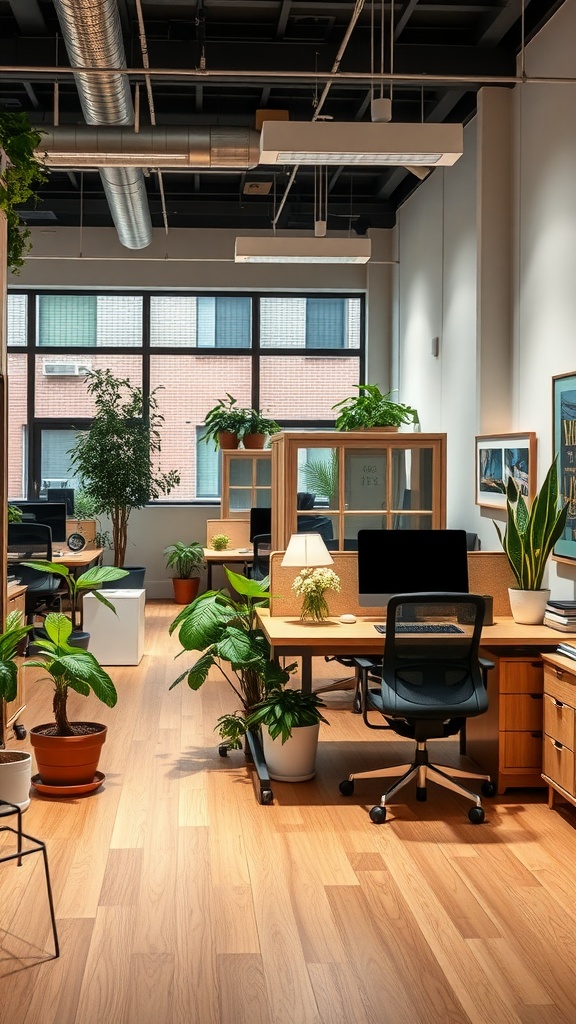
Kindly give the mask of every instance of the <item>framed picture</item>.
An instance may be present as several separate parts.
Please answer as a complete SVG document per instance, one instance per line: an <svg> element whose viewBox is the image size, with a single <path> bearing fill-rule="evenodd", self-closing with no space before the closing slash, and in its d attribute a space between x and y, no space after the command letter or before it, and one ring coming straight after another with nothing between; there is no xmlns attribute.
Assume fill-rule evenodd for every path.
<svg viewBox="0 0 576 1024"><path fill-rule="evenodd" d="M576 373L572 373L553 377L553 394L552 398L553 420L553 450L558 459L558 473L560 497L564 501L569 500L568 515L564 532L554 547L553 557L568 560L576 560Z"/></svg>
<svg viewBox="0 0 576 1024"><path fill-rule="evenodd" d="M521 434L510 433L476 436L476 504L486 507L499 508L506 508L506 490L508 478L513 477L521 493L529 503L535 494L536 484L536 433L530 432Z"/></svg>

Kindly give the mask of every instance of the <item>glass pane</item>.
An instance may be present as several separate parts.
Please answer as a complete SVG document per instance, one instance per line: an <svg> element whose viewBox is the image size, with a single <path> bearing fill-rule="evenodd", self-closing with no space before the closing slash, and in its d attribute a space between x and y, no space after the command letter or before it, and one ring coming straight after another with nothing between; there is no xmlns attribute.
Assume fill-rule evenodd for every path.
<svg viewBox="0 0 576 1024"><path fill-rule="evenodd" d="M432 449L425 448L412 450L395 450L392 454L392 469L393 491L391 498L391 507L405 510L432 509L433 453Z"/></svg>
<svg viewBox="0 0 576 1024"><path fill-rule="evenodd" d="M63 346L74 348L101 346L142 346L142 297L135 295L102 296L92 295L38 295L37 300L37 342L40 347Z"/></svg>
<svg viewBox="0 0 576 1024"><path fill-rule="evenodd" d="M296 356L263 356L260 365L261 372L260 385L261 408L267 410L267 414L281 423L297 420L310 421L325 420L334 421L337 415L331 407L354 392L354 385L359 383L359 361L357 357L332 358L309 355ZM310 395L314 395L314 401L310 402Z"/></svg>
<svg viewBox="0 0 576 1024"><path fill-rule="evenodd" d="M229 495L229 507L231 511L249 511L250 507L251 507L252 495L251 489L236 489L230 488Z"/></svg>
<svg viewBox="0 0 576 1024"><path fill-rule="evenodd" d="M57 488L70 487L76 490L80 489L81 483L80 479L74 476L68 452L75 442L79 432L73 429L47 429L41 430L41 449L40 458L41 462L40 497L46 497L47 488Z"/></svg>
<svg viewBox="0 0 576 1024"><path fill-rule="evenodd" d="M196 458L196 471L195 494L197 498L220 498L221 465L221 450L215 450L212 442L201 441L200 438L203 432L203 427L198 426L195 428L196 440L195 452ZM187 473L184 463L180 463L179 470L181 478Z"/></svg>
<svg viewBox="0 0 576 1024"><path fill-rule="evenodd" d="M380 449L346 450L345 455L345 508L353 510L384 510L387 504L386 481L387 453Z"/></svg>
<svg viewBox="0 0 576 1024"><path fill-rule="evenodd" d="M315 532L319 533L324 541L329 547L334 548L338 544L330 543L338 540L338 518L325 515L309 514L299 514L297 517L297 531L306 533Z"/></svg>
<svg viewBox="0 0 576 1024"><path fill-rule="evenodd" d="M298 487L297 500L298 508L303 510L311 508L325 507L336 508L338 503L338 481L339 477L338 454L337 449L314 448L306 449L298 449Z"/></svg>
<svg viewBox="0 0 576 1024"><path fill-rule="evenodd" d="M285 297L262 297L260 303L261 348L280 348L301 349L313 347L320 348L331 347L360 348L361 299L328 297L323 298Z"/></svg>
<svg viewBox="0 0 576 1024"><path fill-rule="evenodd" d="M197 301L195 296L183 296L167 295L165 296L150 296L150 346L181 347L197 347Z"/></svg>
<svg viewBox="0 0 576 1024"><path fill-rule="evenodd" d="M219 296L206 296L197 298L197 341L198 347L251 347L251 302L250 298Z"/></svg>
<svg viewBox="0 0 576 1024"><path fill-rule="evenodd" d="M432 529L433 526L432 515L426 515L428 514L404 515L399 514L392 517L393 528L400 530L409 530Z"/></svg>
<svg viewBox="0 0 576 1024"><path fill-rule="evenodd" d="M236 397L240 406L249 406L251 393L251 356L198 355L180 353L176 355L152 354L150 360L151 386L163 385L157 396L159 409L164 417L161 434L161 464L164 472L177 467L182 482L169 494L167 501L189 500L220 496L220 477L211 477L211 483L202 482L202 493L196 492L200 476L197 470L196 435L202 436L205 415L228 391ZM204 447L202 457L207 462L210 452L215 454L211 465L218 467L219 454L210 440Z"/></svg>
<svg viewBox="0 0 576 1024"><path fill-rule="evenodd" d="M375 513L371 515L347 514L344 519L344 546L345 550L356 550L358 531L367 529L374 530L379 530L386 529L388 525L386 516Z"/></svg>
<svg viewBox="0 0 576 1024"><path fill-rule="evenodd" d="M260 490L260 489L255 492L255 497L256 507L265 508L271 508L271 490Z"/></svg>
<svg viewBox="0 0 576 1024"><path fill-rule="evenodd" d="M232 458L230 461L230 475L229 482L231 486L238 486L251 487L252 483L252 473L253 463L252 459Z"/></svg>
<svg viewBox="0 0 576 1024"><path fill-rule="evenodd" d="M256 481L258 486L269 487L271 486L271 455L267 458L259 458L256 463Z"/></svg>
<svg viewBox="0 0 576 1024"><path fill-rule="evenodd" d="M51 357L44 353L36 357L35 406L37 418L68 418L75 417L88 418L93 415L95 407L92 399L87 395L85 369L103 369L108 368L117 376L130 379L133 384L141 386L142 374L142 361L140 355L92 354L80 357L76 352L60 354Z"/></svg>
<svg viewBox="0 0 576 1024"><path fill-rule="evenodd" d="M27 342L27 314L28 304L26 295L16 294L9 294L7 297L7 342L8 346L24 346Z"/></svg>
<svg viewBox="0 0 576 1024"><path fill-rule="evenodd" d="M27 491L27 479L26 475L28 435L27 428L27 359L25 353L9 353L7 366L8 370L8 495L13 498L25 498Z"/></svg>

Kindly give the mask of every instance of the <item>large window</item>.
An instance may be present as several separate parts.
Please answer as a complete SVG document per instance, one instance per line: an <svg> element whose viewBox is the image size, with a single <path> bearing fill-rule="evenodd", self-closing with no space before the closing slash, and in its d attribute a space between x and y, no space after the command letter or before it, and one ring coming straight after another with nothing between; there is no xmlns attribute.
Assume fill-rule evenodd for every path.
<svg viewBox="0 0 576 1024"><path fill-rule="evenodd" d="M70 478L68 451L76 429L86 428L94 408L86 389L86 372L106 367L148 390L159 388L157 396L163 417L161 470L177 469L182 481L166 500L173 502L214 502L220 498L220 456L211 442L201 442L205 414L220 398L232 393L240 406L258 408L286 428L330 427L335 421L332 405L353 393L353 386L363 380L364 350L364 301L360 295L273 295L168 293L18 292L8 295L10 497L41 495L44 481Z"/></svg>

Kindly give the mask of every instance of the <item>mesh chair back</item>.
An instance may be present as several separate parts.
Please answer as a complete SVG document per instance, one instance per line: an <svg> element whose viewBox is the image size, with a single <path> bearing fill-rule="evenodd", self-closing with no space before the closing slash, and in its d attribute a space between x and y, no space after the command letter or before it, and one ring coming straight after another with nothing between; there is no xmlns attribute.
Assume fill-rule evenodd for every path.
<svg viewBox="0 0 576 1024"><path fill-rule="evenodd" d="M382 714L408 719L442 718L479 715L487 709L488 702L479 661L479 647L485 607L484 598L479 595L434 593L397 595L390 600L387 607L385 644L382 677ZM439 627L452 632L424 632Z"/></svg>
<svg viewBox="0 0 576 1024"><path fill-rule="evenodd" d="M19 582L27 586L26 603L29 608L33 599L32 594L44 595L56 593L60 585L59 577L47 572L39 571L18 563L25 561L44 559L52 561L52 547L51 528L47 525L28 523L9 523L8 528L8 566L17 578Z"/></svg>

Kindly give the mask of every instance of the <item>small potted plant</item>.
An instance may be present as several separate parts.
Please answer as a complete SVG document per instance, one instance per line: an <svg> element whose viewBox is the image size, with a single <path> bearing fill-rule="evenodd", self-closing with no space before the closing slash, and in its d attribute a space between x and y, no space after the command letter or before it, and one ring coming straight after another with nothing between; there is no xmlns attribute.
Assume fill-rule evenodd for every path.
<svg viewBox="0 0 576 1024"><path fill-rule="evenodd" d="M213 550L217 551L221 551L225 550L228 546L229 542L229 537L224 534L215 534L212 538L210 544Z"/></svg>
<svg viewBox="0 0 576 1024"><path fill-rule="evenodd" d="M245 449L261 449L265 446L268 436L279 432L281 428L279 424L274 420L270 418L266 418L260 411L254 409L244 410L246 413L246 420L242 440Z"/></svg>
<svg viewBox="0 0 576 1024"><path fill-rule="evenodd" d="M233 449L237 448L246 430L248 418L247 411L240 408L237 404L237 400L227 392L226 399L219 399L216 405L206 414L204 422L206 429L199 441L212 440L216 449L220 448Z"/></svg>
<svg viewBox="0 0 576 1024"><path fill-rule="evenodd" d="M565 528L569 504L568 500L559 508L559 493L556 457L548 470L542 486L533 500L529 510L514 478L509 477L506 492L507 523L504 534L496 521L495 526L501 543L517 582L517 588L509 588L510 603L513 618L519 623L532 624L542 623L550 591L542 587L543 576L549 556Z"/></svg>
<svg viewBox="0 0 576 1024"><path fill-rule="evenodd" d="M65 565L45 560L39 560L20 563L41 572L49 572L60 577L67 588L70 606L70 619L73 633L71 637L77 646L80 642L80 638L76 635L82 626L82 598L85 593L92 592L99 601L115 612L113 605L98 588L104 583L110 583L128 575L127 570L112 566L94 566L78 576ZM82 634L85 638L85 647L88 643L89 634Z"/></svg>
<svg viewBox="0 0 576 1024"><path fill-rule="evenodd" d="M0 799L19 806L21 810L25 810L30 801L31 765L31 756L29 752L8 749L4 748L5 738L3 734L2 725L4 719L2 707L0 705ZM19 667L17 660L22 643L26 638L31 627L22 623L22 613L16 610L7 615L5 631L0 634L0 701L11 702L17 698L17 680Z"/></svg>
<svg viewBox="0 0 576 1024"><path fill-rule="evenodd" d="M419 419L417 410L409 406L391 401L390 396L394 391L382 394L377 384L355 385L359 393L349 397L335 404L332 408L339 411L335 424L336 429L344 431L377 428L396 430L402 425L412 423L419 426Z"/></svg>
<svg viewBox="0 0 576 1024"><path fill-rule="evenodd" d="M281 683L267 687L264 695L248 716L246 726L253 730L261 730L264 754L270 778L279 781L299 782L311 779L314 775L320 723L329 724L319 709L326 706L315 693L306 693L299 689L293 689Z"/></svg>
<svg viewBox="0 0 576 1024"><path fill-rule="evenodd" d="M188 544L178 541L164 548L167 568L174 569L173 583L175 603L188 605L197 596L199 585L199 572L203 568L204 556L203 546L195 541Z"/></svg>
<svg viewBox="0 0 576 1024"><path fill-rule="evenodd" d="M70 619L62 613L49 613L45 620L46 639L39 638L34 642L38 651L37 660L27 661L26 667L41 668L54 686L53 705L54 721L37 726L30 730L30 740L34 749L40 778L41 792L56 795L89 792L99 787L104 779L103 774L97 771L101 748L106 739L107 727L99 723L80 721L71 723L68 718L67 701L70 688L87 697L91 692L108 707L115 707L117 700L117 694L112 680L91 652L69 645L72 628Z"/></svg>

